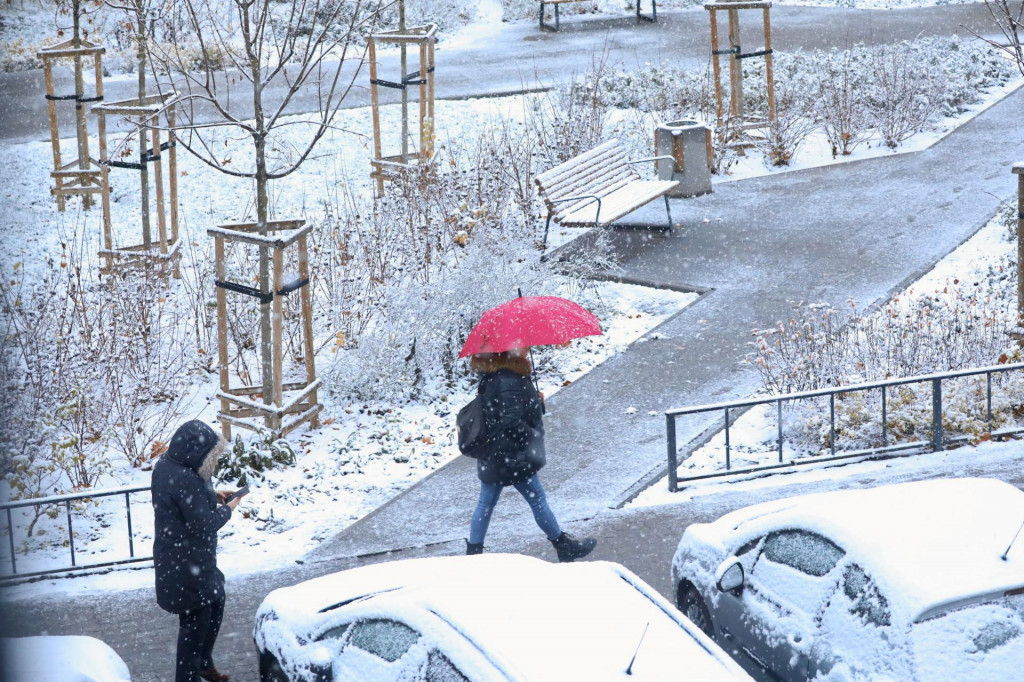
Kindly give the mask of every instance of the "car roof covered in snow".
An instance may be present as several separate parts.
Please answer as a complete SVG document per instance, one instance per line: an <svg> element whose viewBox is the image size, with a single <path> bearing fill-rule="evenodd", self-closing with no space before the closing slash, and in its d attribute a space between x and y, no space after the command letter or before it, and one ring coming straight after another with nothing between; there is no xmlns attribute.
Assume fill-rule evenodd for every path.
<svg viewBox="0 0 1024 682"><path fill-rule="evenodd" d="M1024 493L1008 483L994 479L960 478L909 482L864 489L841 490L792 497L749 506L730 513L711 523L691 526L694 535L704 541L726 540L733 551L742 543L776 529L792 528L817 532L838 544L850 558L876 579L908 620L921 619L968 598L1024 587L1024 538L1018 541L1005 561L1000 558L1024 520Z"/></svg>
<svg viewBox="0 0 1024 682"><path fill-rule="evenodd" d="M283 618L307 622L323 609L322 619L332 612L331 605L376 591L377 597L353 604L379 612L432 614L459 632L465 633L511 679L665 680L666 671L685 671L687 679L716 680L749 680L748 676L715 645L677 613L671 605L629 571L611 562L550 563L521 555L489 554L471 557L441 557L392 562L346 571L274 591L265 601ZM636 658L631 677L625 672L635 652ZM417 616L409 624L428 622Z"/></svg>

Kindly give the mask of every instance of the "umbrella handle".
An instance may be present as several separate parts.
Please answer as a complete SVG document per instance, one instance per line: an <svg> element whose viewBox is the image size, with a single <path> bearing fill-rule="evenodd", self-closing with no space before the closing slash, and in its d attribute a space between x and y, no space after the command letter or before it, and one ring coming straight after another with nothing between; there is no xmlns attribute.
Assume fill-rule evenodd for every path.
<svg viewBox="0 0 1024 682"><path fill-rule="evenodd" d="M531 376L535 385L535 388L537 391L540 395L539 386L535 370L534 360L533 357L532 346L529 349L531 368ZM541 399L542 415L546 413L546 406L543 397Z"/></svg>

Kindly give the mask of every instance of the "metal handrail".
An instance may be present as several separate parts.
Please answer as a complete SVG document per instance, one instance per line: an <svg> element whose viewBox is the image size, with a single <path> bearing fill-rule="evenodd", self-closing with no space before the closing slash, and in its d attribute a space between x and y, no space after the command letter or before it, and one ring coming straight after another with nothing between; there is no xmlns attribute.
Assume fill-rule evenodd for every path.
<svg viewBox="0 0 1024 682"><path fill-rule="evenodd" d="M0 574L0 580L46 575L71 571L107 567L151 560L153 556L136 557L135 552L131 511L131 494L151 491L150 486L138 486L113 489L107 489L0 503L0 511L5 512L8 534L11 565L11 574ZM129 558L91 564L79 565L76 560L75 544L73 532L72 503L78 500L117 496L124 495L126 512ZM27 507L37 507L61 504L65 505L70 555L70 566L25 573L18 573L14 536L14 526L11 510Z"/></svg>
<svg viewBox="0 0 1024 682"><path fill-rule="evenodd" d="M671 492L677 492L680 480L685 482L745 473L752 473L808 464L882 455L930 447L932 451L941 451L945 445L964 440L962 437L946 438L942 427L942 382L949 379L984 375L986 379L986 422L990 433L992 421L992 375L1024 369L1024 362L906 377L791 393L763 398L752 398L665 410L667 442L668 485ZM725 471L682 478L678 476L678 454L676 440L676 421L677 417L718 411L724 413L725 451ZM730 412L768 404L777 404L778 426L778 463L733 470L731 463ZM794 459L784 463L782 403L819 397L828 397L830 418L830 456ZM835 401L837 395L881 389L882 447L852 451L837 456L835 420ZM931 440L888 445L887 410L887 391L890 387L931 382L932 388ZM1007 435L1024 432L1024 428L1001 429L996 435Z"/></svg>

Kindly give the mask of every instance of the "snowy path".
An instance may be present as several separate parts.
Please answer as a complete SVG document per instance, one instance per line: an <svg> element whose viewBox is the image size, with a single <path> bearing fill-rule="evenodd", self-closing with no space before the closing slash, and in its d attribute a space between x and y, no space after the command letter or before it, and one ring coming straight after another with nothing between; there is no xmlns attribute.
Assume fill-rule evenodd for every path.
<svg viewBox="0 0 1024 682"><path fill-rule="evenodd" d="M701 6L687 10L659 13L658 24L638 23L631 16L568 17L560 34L541 33L532 21L495 26L488 22L477 36L463 35L455 38L452 45L438 47L436 59L436 97L455 98L513 92L567 82L575 75L590 69L593 60L606 49L609 66L620 62L630 68L662 61L702 69L707 66L709 38L707 13ZM971 35L965 27L973 27L984 35L991 31L991 18L982 2L904 10L858 10L816 7L775 7L772 11L773 48L778 51L842 48L858 43L879 44L932 35ZM0 74L0 140L16 141L41 140L49 135L41 70ZM135 77L129 74L105 79L105 99L113 101L135 96ZM231 112L242 118L251 117L250 97L241 86L231 86ZM369 100L366 74L356 77L356 86L343 105L347 107L368 106ZM296 96L291 113L305 113L316 109L315 91L311 86ZM70 74L55 72L56 92L62 94L72 87ZM397 72L397 56L383 56L380 74ZM270 103L282 96L282 88L271 85L265 95ZM398 102L398 92L383 89L382 103ZM71 126L72 108L61 107L62 126ZM210 120L208 112L196 118Z"/></svg>

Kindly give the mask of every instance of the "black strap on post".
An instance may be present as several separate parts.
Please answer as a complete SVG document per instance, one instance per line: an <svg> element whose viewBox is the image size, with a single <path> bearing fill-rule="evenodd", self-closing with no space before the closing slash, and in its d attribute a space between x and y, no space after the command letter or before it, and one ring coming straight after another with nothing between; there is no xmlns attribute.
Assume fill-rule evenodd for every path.
<svg viewBox="0 0 1024 682"><path fill-rule="evenodd" d="M235 283L233 282L216 280L214 285L220 288L256 298L263 304L272 302L275 294L271 292L264 294L257 288Z"/></svg>
<svg viewBox="0 0 1024 682"><path fill-rule="evenodd" d="M46 94L45 97L46 100L55 101L75 101L79 103L86 103L103 101L103 96L99 95L92 97L81 97L76 94L60 96Z"/></svg>
<svg viewBox="0 0 1024 682"><path fill-rule="evenodd" d="M377 85L390 88L397 89L405 89L405 84L388 81L380 79L371 79L371 84Z"/></svg>
<svg viewBox="0 0 1024 682"><path fill-rule="evenodd" d="M740 46L738 45L729 49L719 50L713 50L712 53L714 55L739 54L740 50Z"/></svg>
<svg viewBox="0 0 1024 682"><path fill-rule="evenodd" d="M279 296L285 296L309 284L309 278L303 279L296 278L290 282L286 283L281 289L275 293Z"/></svg>
<svg viewBox="0 0 1024 682"><path fill-rule="evenodd" d="M100 162L100 165L106 166L112 168L121 168L137 170L141 171L145 166L141 163L119 161L107 160Z"/></svg>
<svg viewBox="0 0 1024 682"><path fill-rule="evenodd" d="M275 296L286 296L295 291L309 284L309 279L297 279L287 283L280 289L276 292L271 292L264 294L257 288L232 282L216 280L215 285L220 288L256 298L262 303L268 303L272 302Z"/></svg>
<svg viewBox="0 0 1024 682"><path fill-rule="evenodd" d="M765 56L773 53L773 49L768 49L744 54L737 54L735 59L744 59L748 58L755 57Z"/></svg>
<svg viewBox="0 0 1024 682"><path fill-rule="evenodd" d="M112 161L114 160L101 161L99 164L113 168L121 168L137 170L143 170L144 164L161 159L159 153L154 153L154 149L147 149L142 156L140 162ZM164 151L176 147L176 141L169 141L161 144L158 151Z"/></svg>

